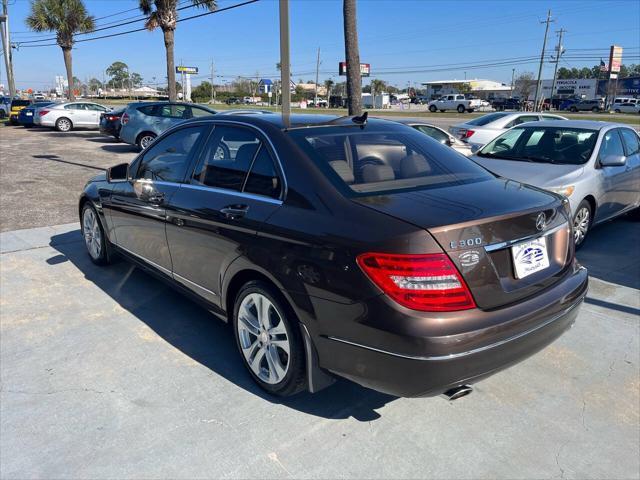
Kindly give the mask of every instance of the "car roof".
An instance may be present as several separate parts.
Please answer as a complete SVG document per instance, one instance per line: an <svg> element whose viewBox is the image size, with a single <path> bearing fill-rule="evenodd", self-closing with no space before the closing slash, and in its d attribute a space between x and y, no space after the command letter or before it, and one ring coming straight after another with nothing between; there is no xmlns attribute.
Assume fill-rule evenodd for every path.
<svg viewBox="0 0 640 480"><path fill-rule="evenodd" d="M538 121L528 122L518 125L517 127L543 126L569 128L577 128L597 130L612 127L626 127L633 128L631 125L613 122L609 122L588 120L553 120L549 121Z"/></svg>

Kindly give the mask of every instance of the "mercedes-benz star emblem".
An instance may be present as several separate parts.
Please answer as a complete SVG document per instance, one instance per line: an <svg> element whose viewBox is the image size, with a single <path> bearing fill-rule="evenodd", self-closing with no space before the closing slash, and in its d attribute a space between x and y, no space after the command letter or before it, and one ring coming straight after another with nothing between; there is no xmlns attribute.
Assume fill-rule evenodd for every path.
<svg viewBox="0 0 640 480"><path fill-rule="evenodd" d="M537 217L536 222L536 227L538 231L542 231L546 226L546 216L544 212L540 212Z"/></svg>

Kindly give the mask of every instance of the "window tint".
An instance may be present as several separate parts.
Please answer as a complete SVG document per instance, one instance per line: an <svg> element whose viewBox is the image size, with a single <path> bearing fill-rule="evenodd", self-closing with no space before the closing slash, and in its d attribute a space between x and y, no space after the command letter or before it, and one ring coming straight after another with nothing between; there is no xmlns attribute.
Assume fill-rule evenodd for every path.
<svg viewBox="0 0 640 480"><path fill-rule="evenodd" d="M449 136L445 133L436 128L434 128L429 126L421 125L413 127L425 134L439 142L445 144L449 141Z"/></svg>
<svg viewBox="0 0 640 480"><path fill-rule="evenodd" d="M514 126L519 125L523 123L534 121L538 121L538 116L533 115L530 115L526 116L520 116L513 120L506 128L510 128Z"/></svg>
<svg viewBox="0 0 640 480"><path fill-rule="evenodd" d="M69 110L78 110L83 109L81 105L82 104L70 104L64 106L64 109Z"/></svg>
<svg viewBox="0 0 640 480"><path fill-rule="evenodd" d="M267 149L263 144L260 148L256 157L245 185L244 192L267 196L273 198L280 198L281 187L279 178L275 168L274 163Z"/></svg>
<svg viewBox="0 0 640 480"><path fill-rule="evenodd" d="M153 116L157 116L158 105L147 105L147 106L139 107L138 110L139 111L144 114L147 115Z"/></svg>
<svg viewBox="0 0 640 480"><path fill-rule="evenodd" d="M32 102L29 100L18 100L20 99L11 101L11 105L12 107L21 106L29 106Z"/></svg>
<svg viewBox="0 0 640 480"><path fill-rule="evenodd" d="M505 117L509 113L492 113L485 115L481 116L467 122L465 122L467 125L482 126L486 125L499 119Z"/></svg>
<svg viewBox="0 0 640 480"><path fill-rule="evenodd" d="M363 195L380 194L405 189L433 189L451 185L458 185L483 181L493 178L490 174L476 164L447 146L429 140L424 134L413 129L404 127L384 129L361 130L347 127L321 127L290 130L288 134L335 184L347 195Z"/></svg>
<svg viewBox="0 0 640 480"><path fill-rule="evenodd" d="M171 182L182 182L188 166L191 151L197 143L198 139L206 127L202 126L195 126L178 130L151 145L148 151L144 154L137 173L137 178Z"/></svg>
<svg viewBox="0 0 640 480"><path fill-rule="evenodd" d="M163 117L173 118L186 119L191 118L190 112L190 108L184 105L162 105L158 114Z"/></svg>
<svg viewBox="0 0 640 480"><path fill-rule="evenodd" d="M640 141L637 134L630 129L624 128L620 130L623 138L627 153L627 155L632 155L640 151Z"/></svg>
<svg viewBox="0 0 640 480"><path fill-rule="evenodd" d="M104 107L100 105L96 104L86 104L88 109L90 110L104 112L108 110Z"/></svg>
<svg viewBox="0 0 640 480"><path fill-rule="evenodd" d="M212 113L204 109L196 107L191 107L191 113L192 117L200 117L212 115Z"/></svg>
<svg viewBox="0 0 640 480"><path fill-rule="evenodd" d="M606 132L602 140L599 153L599 159L603 159L605 157L610 155L623 156L625 155L624 149L619 135L617 129L613 130Z"/></svg>
<svg viewBox="0 0 640 480"><path fill-rule="evenodd" d="M251 130L237 127L216 126L204 150L203 155L194 172L192 183L233 190L241 191L247 174L260 145L259 139Z"/></svg>

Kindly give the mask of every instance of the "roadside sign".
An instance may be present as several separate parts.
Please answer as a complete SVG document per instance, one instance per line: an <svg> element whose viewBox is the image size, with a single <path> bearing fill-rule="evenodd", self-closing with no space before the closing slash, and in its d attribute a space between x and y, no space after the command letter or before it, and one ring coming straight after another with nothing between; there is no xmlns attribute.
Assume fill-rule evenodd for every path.
<svg viewBox="0 0 640 480"><path fill-rule="evenodd" d="M198 67L178 66L176 66L176 73L193 74L197 74L198 72Z"/></svg>
<svg viewBox="0 0 640 480"><path fill-rule="evenodd" d="M360 68L361 76L364 77L369 77L370 75L370 64L366 63L362 63L360 64ZM347 74L347 62L339 62L339 75L342 76L346 76Z"/></svg>
<svg viewBox="0 0 640 480"><path fill-rule="evenodd" d="M610 73L616 73L620 72L620 68L622 63L622 56L623 48L619 46L612 45L610 49L609 68Z"/></svg>

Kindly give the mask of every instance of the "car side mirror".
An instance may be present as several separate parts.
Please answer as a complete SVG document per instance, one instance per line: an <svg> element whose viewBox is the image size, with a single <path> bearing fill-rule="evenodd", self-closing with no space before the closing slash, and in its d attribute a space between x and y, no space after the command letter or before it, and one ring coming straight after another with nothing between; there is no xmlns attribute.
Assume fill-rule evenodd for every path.
<svg viewBox="0 0 640 480"><path fill-rule="evenodd" d="M107 169L107 179L108 183L123 182L128 180L129 167L129 163L124 163L113 166Z"/></svg>
<svg viewBox="0 0 640 480"><path fill-rule="evenodd" d="M626 157L623 155L607 155L600 160L601 165L604 166L624 166L626 162Z"/></svg>
<svg viewBox="0 0 640 480"><path fill-rule="evenodd" d="M474 144L472 145L471 146L471 152L475 154L476 153L481 149L482 145Z"/></svg>

